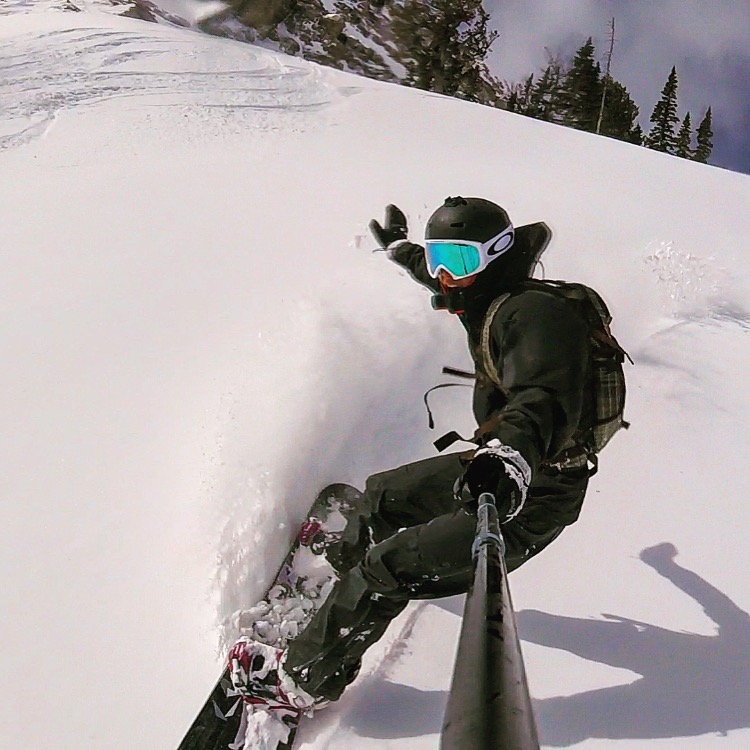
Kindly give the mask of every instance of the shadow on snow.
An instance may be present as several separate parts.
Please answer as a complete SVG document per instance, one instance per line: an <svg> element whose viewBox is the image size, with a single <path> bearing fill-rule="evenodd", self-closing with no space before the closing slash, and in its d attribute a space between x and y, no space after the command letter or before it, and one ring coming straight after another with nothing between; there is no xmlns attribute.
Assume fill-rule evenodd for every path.
<svg viewBox="0 0 750 750"><path fill-rule="evenodd" d="M589 739L651 739L695 736L750 727L750 656L750 616L710 583L674 562L678 551L668 542L643 550L639 559L698 603L717 627L717 633L709 636L676 631L622 617L604 614L605 620L577 619L527 609L516 614L522 640L569 652L582 658L641 674L633 683L534 701L541 739L545 746L564 747ZM439 733L447 697L446 691L427 691L380 680L368 686L347 717L347 725L359 735L382 739ZM463 608L463 597L454 597L434 603L460 616Z"/></svg>
<svg viewBox="0 0 750 750"><path fill-rule="evenodd" d="M709 636L674 631L643 622L605 614L606 621L569 618L531 610L517 613L519 629L523 640L566 651L588 660L636 672L642 676L633 683L535 701L535 707L541 738L545 745L564 747L590 738L633 739L684 737L750 727L750 693L746 688L750 681L750 616L704 579L674 562L677 551L673 545L664 543L640 552L640 559L698 603L717 626L717 634Z"/></svg>
<svg viewBox="0 0 750 750"><path fill-rule="evenodd" d="M434 691L424 690L384 680L380 680L363 687L356 704L347 714L345 720L345 725L359 736L377 739L392 739L436 734L441 731L443 715L448 695L447 691Z"/></svg>

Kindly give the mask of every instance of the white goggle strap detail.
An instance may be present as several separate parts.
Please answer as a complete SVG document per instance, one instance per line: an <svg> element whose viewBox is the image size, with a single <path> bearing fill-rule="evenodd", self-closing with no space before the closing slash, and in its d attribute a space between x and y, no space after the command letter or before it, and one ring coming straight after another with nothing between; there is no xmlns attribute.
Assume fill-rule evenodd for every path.
<svg viewBox="0 0 750 750"><path fill-rule="evenodd" d="M531 469L527 462L519 452L507 445L501 443L499 439L494 438L476 452L473 457L483 454L488 454L503 460L505 471L517 486L519 491L519 502L511 508L505 522L515 518L523 508L526 500L531 479Z"/></svg>
<svg viewBox="0 0 750 750"><path fill-rule="evenodd" d="M497 235L479 246L481 256L484 268L495 257L502 255L513 246L515 238L514 226L510 225ZM491 250L501 244L501 247L495 252L490 253ZM502 246L501 240L508 239L507 243Z"/></svg>

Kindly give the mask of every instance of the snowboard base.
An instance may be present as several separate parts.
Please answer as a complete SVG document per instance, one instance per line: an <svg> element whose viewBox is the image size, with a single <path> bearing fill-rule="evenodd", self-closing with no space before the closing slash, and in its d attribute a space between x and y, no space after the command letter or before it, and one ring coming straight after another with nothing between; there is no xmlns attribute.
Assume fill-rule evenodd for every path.
<svg viewBox="0 0 750 750"><path fill-rule="evenodd" d="M326 598L337 578L325 564L323 537L329 545L343 530L349 514L361 497L359 490L347 484L337 483L328 486L319 493L308 512L308 517L320 522L320 533L311 541L301 533L291 547L265 597L253 607L238 614L237 621L241 635L281 648L300 633ZM227 665L177 750L291 750L302 714L280 720L271 711L254 707L245 701L232 685Z"/></svg>

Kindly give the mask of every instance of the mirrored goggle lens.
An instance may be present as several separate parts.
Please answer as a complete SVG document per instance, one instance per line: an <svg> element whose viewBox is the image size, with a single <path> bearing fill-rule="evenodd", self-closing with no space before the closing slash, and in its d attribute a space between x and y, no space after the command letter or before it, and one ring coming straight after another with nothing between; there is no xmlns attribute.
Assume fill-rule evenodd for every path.
<svg viewBox="0 0 750 750"><path fill-rule="evenodd" d="M428 241L425 246L428 269L433 277L437 277L438 269L443 268L455 278L462 278L476 273L481 265L481 256L478 248L463 243L439 241Z"/></svg>

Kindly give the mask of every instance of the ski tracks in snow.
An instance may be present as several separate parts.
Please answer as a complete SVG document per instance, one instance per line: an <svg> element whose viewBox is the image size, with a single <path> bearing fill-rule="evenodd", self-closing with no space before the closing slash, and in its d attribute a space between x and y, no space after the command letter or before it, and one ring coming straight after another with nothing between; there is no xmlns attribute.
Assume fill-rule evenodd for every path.
<svg viewBox="0 0 750 750"><path fill-rule="evenodd" d="M254 128L275 129L289 125L288 118L299 119L300 112L325 108L339 97L338 90L323 79L316 67L303 62L281 61L257 47L216 39L181 29L113 17L113 28L84 27L54 28L41 32L0 36L0 150L17 147L44 135L60 113L118 98L136 96L153 98L153 105L208 110L228 110L255 117ZM63 15L75 22L79 14L52 12L49 18L58 26Z"/></svg>

